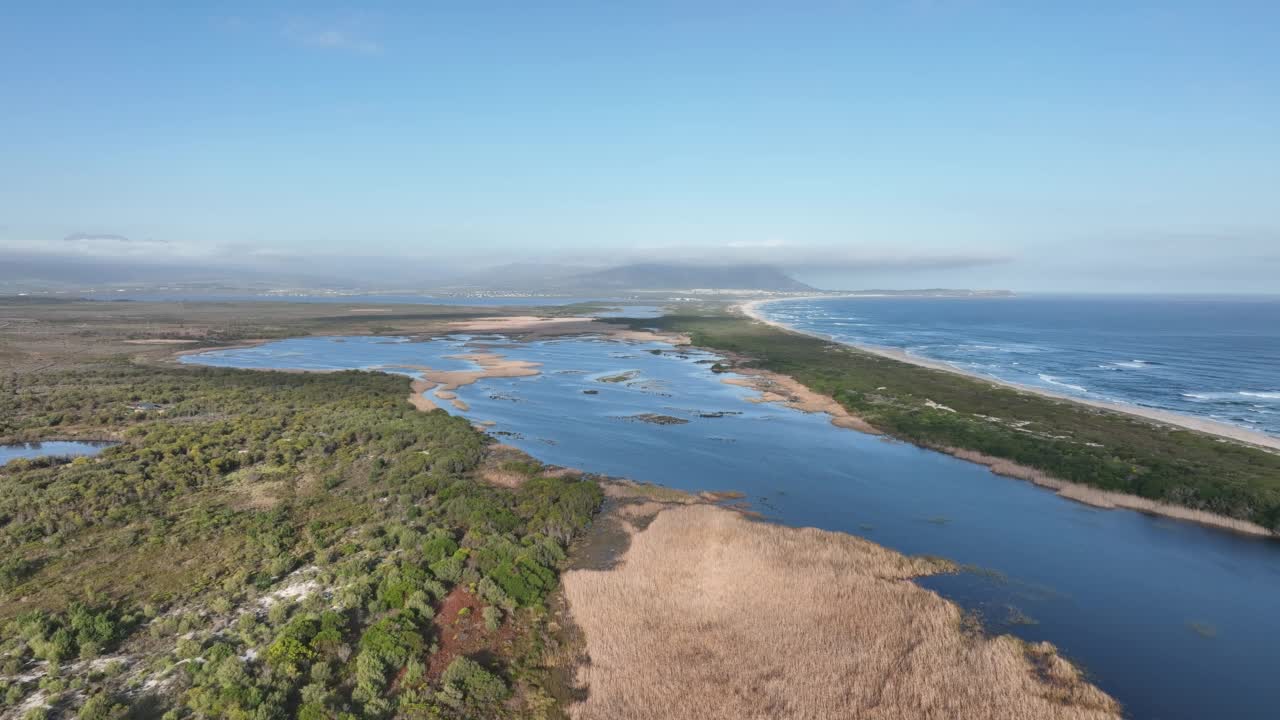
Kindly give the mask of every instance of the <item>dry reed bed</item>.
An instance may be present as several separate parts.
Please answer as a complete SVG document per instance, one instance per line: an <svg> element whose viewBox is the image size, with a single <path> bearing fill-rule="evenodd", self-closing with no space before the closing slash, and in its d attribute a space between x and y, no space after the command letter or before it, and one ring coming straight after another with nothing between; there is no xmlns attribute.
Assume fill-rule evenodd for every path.
<svg viewBox="0 0 1280 720"><path fill-rule="evenodd" d="M965 630L959 608L907 579L947 568L942 562L904 556L856 537L813 529L796 529L750 521L731 511L706 505L666 507L645 503L649 513L661 510L643 532L631 527L632 542L618 566L609 571L575 570L564 575L565 592L573 618L583 630L589 662L580 667L578 681L588 689L587 699L569 708L575 720L806 718L870 719L922 718L1110 720L1120 717L1117 703L1088 683L1047 644L1031 646L1009 636L991 637Z"/></svg>

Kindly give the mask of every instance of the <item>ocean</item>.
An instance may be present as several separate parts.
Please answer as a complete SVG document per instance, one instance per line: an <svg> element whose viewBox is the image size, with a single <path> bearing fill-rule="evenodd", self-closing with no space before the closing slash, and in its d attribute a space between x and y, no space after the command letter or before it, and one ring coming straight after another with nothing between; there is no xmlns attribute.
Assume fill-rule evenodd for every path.
<svg viewBox="0 0 1280 720"><path fill-rule="evenodd" d="M971 373L1074 396L1173 411L1280 436L1280 296L1228 297L1155 296L1043 296L994 298L857 297L770 302L759 307L763 317L841 342L898 349L918 357L943 362Z"/></svg>

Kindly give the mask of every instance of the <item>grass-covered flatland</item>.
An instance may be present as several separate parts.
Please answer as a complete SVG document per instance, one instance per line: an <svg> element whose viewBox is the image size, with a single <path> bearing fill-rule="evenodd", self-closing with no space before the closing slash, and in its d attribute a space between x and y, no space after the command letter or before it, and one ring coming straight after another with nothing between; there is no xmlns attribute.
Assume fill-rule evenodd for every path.
<svg viewBox="0 0 1280 720"><path fill-rule="evenodd" d="M117 438L123 443L92 459L15 461L0 468L0 717L381 718L544 717L554 709L542 664L548 634L545 604L571 539L588 524L602 497L597 483L574 476L543 476L536 462L509 468L527 478L515 488L497 488L478 479L487 441L463 419L415 410L406 400L407 378L371 373L293 374L145 365L119 358L8 375L0 388L0 440L60 436ZM163 411L135 412L129 405L139 401L159 404Z"/></svg>
<svg viewBox="0 0 1280 720"><path fill-rule="evenodd" d="M735 355L739 366L760 368L792 376L812 389L833 396L841 405L883 431L916 444L973 451L1033 468L1063 480L1245 520L1280 533L1280 454L1191 431L1159 426L1147 420L1046 397L890 359L801 334L789 332L711 307L633 324L689 334L696 345Z"/></svg>

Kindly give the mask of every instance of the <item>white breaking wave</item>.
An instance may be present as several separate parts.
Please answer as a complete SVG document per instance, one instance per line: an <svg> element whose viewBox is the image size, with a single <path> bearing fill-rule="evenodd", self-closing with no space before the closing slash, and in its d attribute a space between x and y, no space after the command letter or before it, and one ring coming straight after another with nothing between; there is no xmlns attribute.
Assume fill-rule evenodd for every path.
<svg viewBox="0 0 1280 720"><path fill-rule="evenodd" d="M1064 387L1075 390L1084 393L1090 392L1087 389L1081 386L1068 383L1048 374L1041 373L1037 376L1043 381L1058 386Z"/></svg>
<svg viewBox="0 0 1280 720"><path fill-rule="evenodd" d="M1150 367L1154 364L1140 359L1135 359L1128 361L1120 361L1102 364L1097 367L1105 369L1141 369Z"/></svg>
<svg viewBox="0 0 1280 720"><path fill-rule="evenodd" d="M1182 396L1196 400L1209 401L1223 401L1250 402L1242 398L1249 398L1267 400L1280 400L1280 391L1234 391L1230 392L1183 392Z"/></svg>

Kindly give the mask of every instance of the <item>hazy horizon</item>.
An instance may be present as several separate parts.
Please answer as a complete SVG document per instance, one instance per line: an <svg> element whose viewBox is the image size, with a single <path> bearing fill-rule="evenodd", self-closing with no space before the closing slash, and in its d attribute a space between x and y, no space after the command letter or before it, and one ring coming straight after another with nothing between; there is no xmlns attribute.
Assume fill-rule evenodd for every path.
<svg viewBox="0 0 1280 720"><path fill-rule="evenodd" d="M1280 144L1275 143L1278 9L1267 3L1076 4L1028 11L977 2L905 1L793 8L658 2L639 7L545 6L434 7L224 3L214 10L166 5L124 8L81 4L13 8L0 32L0 73L9 109L0 118L0 276L54 262L106 272L127 266L209 268L222 272L428 287L493 264L536 262L602 267L642 261L770 263L813 286L836 289L953 287L1045 292L1275 293L1280 269Z"/></svg>

